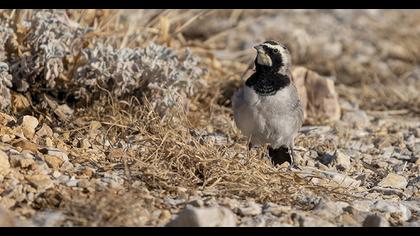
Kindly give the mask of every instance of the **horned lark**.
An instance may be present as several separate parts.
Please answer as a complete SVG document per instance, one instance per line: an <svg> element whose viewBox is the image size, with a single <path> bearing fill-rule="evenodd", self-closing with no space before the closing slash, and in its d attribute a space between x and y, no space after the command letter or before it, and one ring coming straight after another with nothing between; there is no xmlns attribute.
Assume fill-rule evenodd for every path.
<svg viewBox="0 0 420 236"><path fill-rule="evenodd" d="M291 71L291 57L287 48L283 45L274 41L267 41L254 47L257 51L257 55L255 61L255 72L246 80L245 85L238 90L234 95L232 99L235 123L244 135L248 137L250 143L249 147L267 144L269 145L269 155L274 165L280 164L286 161L290 162L291 166L295 165L295 157L293 149L294 143L294 139L302 125L303 121L303 109L299 99L297 90L293 82Z"/></svg>

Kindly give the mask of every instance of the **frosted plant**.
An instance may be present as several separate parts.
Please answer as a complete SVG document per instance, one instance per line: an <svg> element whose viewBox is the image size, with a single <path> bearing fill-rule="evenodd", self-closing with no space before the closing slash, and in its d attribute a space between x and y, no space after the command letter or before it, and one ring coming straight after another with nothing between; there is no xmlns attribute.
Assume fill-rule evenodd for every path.
<svg viewBox="0 0 420 236"><path fill-rule="evenodd" d="M42 78L40 82L45 83L48 88L54 88L56 84L56 80L64 70L63 59L67 56L74 56L80 50L82 43L82 38L90 29L79 26L76 22L72 22L66 15L64 10L42 10L33 12L33 17L24 21L23 25L29 32L25 40L22 45L30 49L21 55L12 59L11 67L11 71L13 75L13 81L18 91L24 92L29 88L29 84L33 84L35 79Z"/></svg>
<svg viewBox="0 0 420 236"><path fill-rule="evenodd" d="M206 72L198 66L198 59L190 53L187 49L183 60L176 51L166 47L151 43L145 48L138 48L133 49L127 48L115 49L109 46L105 46L100 44L91 49L86 49L83 51L87 64L79 68L76 75L76 80L83 86L78 92L79 97L87 96L86 92L89 91L94 94L102 91L98 86L105 88L118 98L139 93L147 93L159 110L163 111L167 108L176 104L181 96L192 96L198 87L206 84L202 77Z"/></svg>
<svg viewBox="0 0 420 236"><path fill-rule="evenodd" d="M86 34L92 31L92 28L82 26L68 18L64 10L33 10L29 16L21 22L16 23L20 27L10 27L0 22L0 59L7 63L3 65L1 83L1 96L5 98L2 107L10 105L10 93L9 88L13 87L14 91L23 92L31 91L33 97L38 92L47 90L55 92L63 92L69 95L73 94L78 98L94 98L107 94L104 89L108 90L117 99L146 95L160 112L165 111L169 107L179 104L183 98L193 95L199 87L205 85L204 75L206 71L198 66L199 60L188 49L181 53L170 48L150 43L146 48L126 48L116 49L108 43L110 38L97 36L89 39L90 47L82 49ZM69 61L73 61L82 52L82 56L73 69ZM15 28L21 28L21 33L14 32ZM7 50L4 50L5 45L9 45ZM70 74L73 78L67 78Z"/></svg>
<svg viewBox="0 0 420 236"><path fill-rule="evenodd" d="M11 97L10 90L9 90L12 86L12 76L8 73L9 68L7 64L3 62L0 62L0 110L2 110L11 105Z"/></svg>
<svg viewBox="0 0 420 236"><path fill-rule="evenodd" d="M1 24L0 22L0 110L2 110L10 106L11 102L11 98L10 89L12 86L12 77L9 72L9 68L8 64L4 62L6 59L6 55L5 46L6 42L9 37L13 32L9 27L2 22Z"/></svg>

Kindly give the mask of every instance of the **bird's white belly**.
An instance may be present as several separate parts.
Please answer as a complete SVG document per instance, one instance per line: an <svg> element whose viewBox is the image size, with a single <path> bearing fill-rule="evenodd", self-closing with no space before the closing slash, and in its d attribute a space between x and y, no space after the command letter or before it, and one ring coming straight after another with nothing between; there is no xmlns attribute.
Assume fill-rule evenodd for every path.
<svg viewBox="0 0 420 236"><path fill-rule="evenodd" d="M245 87L243 91L242 104L239 109L235 109L235 121L238 127L244 135L248 137L253 145L269 144L275 148L284 145L288 145L293 138L295 130L291 125L295 122L295 118L290 112L290 105L292 102L290 99L290 92L288 88L279 91L273 96L259 96L250 88Z"/></svg>

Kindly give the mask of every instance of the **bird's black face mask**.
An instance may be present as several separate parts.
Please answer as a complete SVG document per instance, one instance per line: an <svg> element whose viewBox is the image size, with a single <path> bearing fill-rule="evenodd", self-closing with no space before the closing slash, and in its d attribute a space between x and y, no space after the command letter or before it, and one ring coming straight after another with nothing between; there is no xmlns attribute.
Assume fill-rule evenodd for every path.
<svg viewBox="0 0 420 236"><path fill-rule="evenodd" d="M263 44L255 47L257 51L257 56L255 60L256 70L258 71L276 73L280 71L284 65L283 61L283 57L281 53L277 48L273 48Z"/></svg>

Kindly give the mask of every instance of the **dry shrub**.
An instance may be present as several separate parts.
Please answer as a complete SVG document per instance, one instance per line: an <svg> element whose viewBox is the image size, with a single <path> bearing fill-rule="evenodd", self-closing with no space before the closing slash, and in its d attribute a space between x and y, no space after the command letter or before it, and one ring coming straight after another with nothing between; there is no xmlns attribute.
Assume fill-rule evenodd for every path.
<svg viewBox="0 0 420 236"><path fill-rule="evenodd" d="M29 92L33 100L40 101L45 92L57 99L77 105L90 105L92 100L107 96L106 90L110 91L113 96L120 98L133 96L141 97L145 92L154 103L155 108L161 112L186 98L192 96L198 87L205 86L204 76L206 71L198 66L199 58L191 53L189 49L178 50L155 44L149 41L138 48L117 48L118 42L124 41L137 33L129 32L119 36L121 26L127 26L116 21L122 17L115 12L106 14L100 11L74 11L72 15L62 10L43 10L23 11L19 10L3 12L0 28L0 50L3 62L1 69L0 94L4 99L1 105L3 109L11 104L9 88L22 93ZM188 11L183 15L186 21L183 27L174 29L180 32L186 27L188 22L186 16L192 14ZM154 27L153 16L148 21L144 22L144 27L150 24ZM8 73L12 75L13 86L11 85ZM142 36L150 36L149 32L144 32Z"/></svg>

